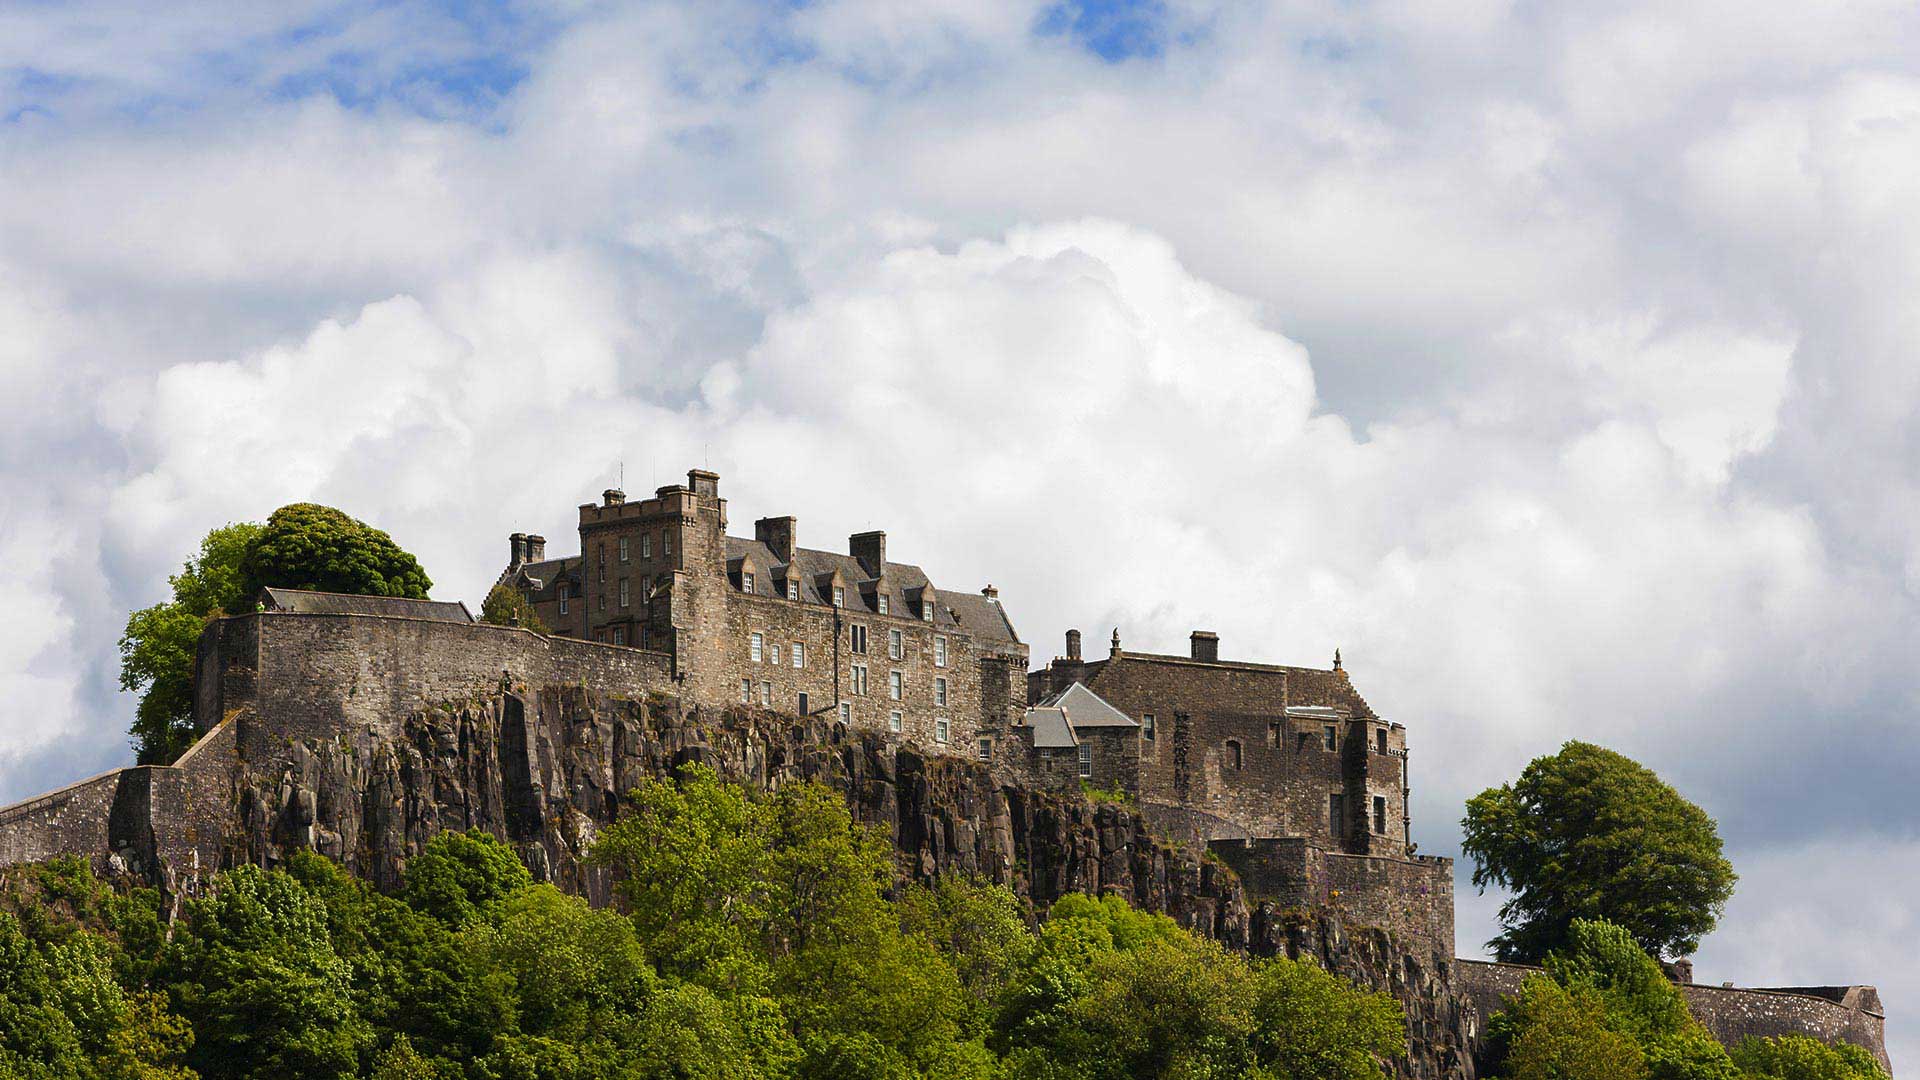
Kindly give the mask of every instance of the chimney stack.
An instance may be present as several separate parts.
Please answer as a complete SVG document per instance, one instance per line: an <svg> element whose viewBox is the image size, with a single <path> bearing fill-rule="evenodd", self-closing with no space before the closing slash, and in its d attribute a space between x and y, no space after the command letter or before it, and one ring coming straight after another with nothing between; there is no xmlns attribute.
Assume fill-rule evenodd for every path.
<svg viewBox="0 0 1920 1080"><path fill-rule="evenodd" d="M991 584L987 584L980 592L986 598L992 601L997 602L999 598L998 588Z"/></svg>
<svg viewBox="0 0 1920 1080"><path fill-rule="evenodd" d="M1194 630L1190 636L1191 658L1195 660L1214 662L1218 660L1218 634L1210 631Z"/></svg>
<svg viewBox="0 0 1920 1080"><path fill-rule="evenodd" d="M765 544L780 561L790 564L796 544L797 519L791 516L759 519L755 524L755 539Z"/></svg>
<svg viewBox="0 0 1920 1080"><path fill-rule="evenodd" d="M1069 629L1066 633L1066 658L1071 661L1080 661L1082 657L1082 636L1080 631L1076 629Z"/></svg>
<svg viewBox="0 0 1920 1080"><path fill-rule="evenodd" d="M532 563L545 561L545 547L546 541L543 535L527 534L526 539L526 561Z"/></svg>
<svg viewBox="0 0 1920 1080"><path fill-rule="evenodd" d="M876 578L881 576L885 563L885 533L881 531L870 531L852 535L849 541L849 554L857 559L870 578Z"/></svg>
<svg viewBox="0 0 1920 1080"><path fill-rule="evenodd" d="M510 534L510 569L519 567L527 561L527 534L518 532Z"/></svg>

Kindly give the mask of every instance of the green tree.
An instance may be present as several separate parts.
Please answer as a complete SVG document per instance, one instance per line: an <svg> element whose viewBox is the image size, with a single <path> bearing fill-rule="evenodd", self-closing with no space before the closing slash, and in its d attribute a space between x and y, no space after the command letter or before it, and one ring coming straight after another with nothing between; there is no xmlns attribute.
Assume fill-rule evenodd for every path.
<svg viewBox="0 0 1920 1080"><path fill-rule="evenodd" d="M481 621L491 625L523 627L542 634L550 632L522 591L507 584L496 584L488 593L482 605Z"/></svg>
<svg viewBox="0 0 1920 1080"><path fill-rule="evenodd" d="M1007 887L947 875L931 886L915 885L904 890L897 904L903 930L910 936L932 945L955 971L966 994L969 1008L964 1025L971 1036L984 1034L1000 995L1031 956L1036 945L1019 898Z"/></svg>
<svg viewBox="0 0 1920 1080"><path fill-rule="evenodd" d="M1278 1075L1300 1080L1383 1080L1382 1061L1403 1057L1406 1051L1406 1023L1402 1006L1388 994L1363 990L1323 970L1310 959L1294 960L1278 956L1258 966L1253 990L1254 1058Z"/></svg>
<svg viewBox="0 0 1920 1080"><path fill-rule="evenodd" d="M120 689L141 694L130 731L140 764L170 763L193 741L191 684L192 668L200 634L209 618L239 610L247 596L241 584L240 561L263 527L251 522L217 527L202 539L198 555L185 563L180 573L169 577L172 599L131 613L119 643L121 658Z"/></svg>
<svg viewBox="0 0 1920 1080"><path fill-rule="evenodd" d="M387 534L333 508L307 502L283 506L272 514L263 530L248 546L239 564L243 595L250 596L269 586L353 594L425 599L432 583L415 558L396 544Z"/></svg>
<svg viewBox="0 0 1920 1080"><path fill-rule="evenodd" d="M1591 744L1569 741L1557 754L1534 759L1515 782L1482 792L1468 802L1462 849L1476 861L1475 885L1498 884L1514 894L1501 908L1502 932L1489 943L1503 961L1535 962L1566 943L1573 919L1603 919L1625 928L1654 957L1688 955L1714 926L1736 882L1713 820L1649 770L1623 756Z"/></svg>
<svg viewBox="0 0 1920 1080"><path fill-rule="evenodd" d="M226 1078L272 1078L295 1076L348 1080L356 1075L361 1051L372 1043L372 1032L354 1007L351 967L333 948L325 906L288 873L243 866L219 875L211 896L190 904L185 927L177 931L158 974L175 1009L192 1022L196 1038L187 1062L204 1075Z"/></svg>
<svg viewBox="0 0 1920 1080"><path fill-rule="evenodd" d="M1805 1035L1786 1035L1772 1038L1751 1037L1741 1042L1732 1052L1734 1062L1754 1080L1887 1080L1888 1075L1869 1052L1859 1047L1844 1043L1830 1045Z"/></svg>
<svg viewBox="0 0 1920 1080"><path fill-rule="evenodd" d="M411 907L456 928L472 921L485 907L532 885L532 878L519 856L509 847L483 829L475 828L462 832L442 832L431 838L420 854L407 862L403 898Z"/></svg>
<svg viewBox="0 0 1920 1080"><path fill-rule="evenodd" d="M1511 1080L1645 1080L1648 1074L1644 1053L1632 1037L1609 1025L1600 995L1589 988L1566 988L1547 975L1532 975L1523 982L1521 992L1503 1015L1509 1023L1503 1075Z"/></svg>

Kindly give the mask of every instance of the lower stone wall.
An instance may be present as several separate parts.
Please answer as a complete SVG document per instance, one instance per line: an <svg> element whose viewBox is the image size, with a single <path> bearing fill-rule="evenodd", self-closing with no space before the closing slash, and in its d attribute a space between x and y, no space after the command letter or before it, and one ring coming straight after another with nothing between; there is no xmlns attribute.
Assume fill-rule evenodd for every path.
<svg viewBox="0 0 1920 1080"><path fill-rule="evenodd" d="M1243 840L1216 840L1208 849L1237 872L1253 900L1272 901L1277 907L1329 912L1351 925L1377 926L1406 940L1420 942L1436 955L1450 957L1454 949L1454 921L1451 860L1424 856L1408 859L1329 852L1300 837Z"/></svg>
<svg viewBox="0 0 1920 1080"><path fill-rule="evenodd" d="M1746 1038L1798 1034L1860 1046L1872 1052L1883 1067L1891 1070L1884 1039L1884 1016L1876 989L1866 986L1809 989L1805 991L1725 987L1685 984L1680 987L1692 1014L1723 1044L1731 1047ZM1542 970L1538 967L1461 959L1455 968L1455 984L1483 1020L1503 1010L1505 999L1517 994L1525 978Z"/></svg>
<svg viewBox="0 0 1920 1080"><path fill-rule="evenodd" d="M42 861L61 855L82 854L104 860L110 850L109 821L120 782L121 770L114 770L0 810L0 865Z"/></svg>

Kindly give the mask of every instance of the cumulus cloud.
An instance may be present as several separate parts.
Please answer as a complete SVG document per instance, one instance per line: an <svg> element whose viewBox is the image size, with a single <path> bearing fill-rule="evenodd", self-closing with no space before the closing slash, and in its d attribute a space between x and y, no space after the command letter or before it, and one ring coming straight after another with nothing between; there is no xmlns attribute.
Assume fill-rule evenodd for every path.
<svg viewBox="0 0 1920 1080"><path fill-rule="evenodd" d="M1919 19L1905 6L1460 4L1161 5L1113 35L1036 3L924 5L910 21L852 0L781 11L731 4L515 8L508 21L413 17L353 4L231 19L199 7L151 35L112 15L8 14L20 75L0 87L0 494L0 591L21 614L0 643L0 688L44 719L0 737L0 791L28 795L50 768L119 760L130 703L112 692L113 634L126 608L151 602L204 529L307 497L346 506L423 555L442 595L475 599L498 568L502 533L532 529L565 550L573 505L619 477L641 491L701 464L720 470L737 519L793 512L811 544L875 526L952 588L995 583L1043 660L1066 626L1171 650L1197 625L1219 630L1228 655L1321 664L1340 646L1369 700L1413 732L1417 827L1427 851L1449 850L1462 799L1572 736L1605 742L1651 764L1720 817L1749 883L1705 955L1730 978L1780 980L1758 947L1832 899L1785 869L1823 856L1834 881L1869 850L1905 851L1920 821L1891 796L1919 764L1911 660L1920 632L1920 467L1912 453L1920 127ZM1895 980L1871 949L1816 977ZM1905 926L1915 908L1896 896L1876 923Z"/></svg>

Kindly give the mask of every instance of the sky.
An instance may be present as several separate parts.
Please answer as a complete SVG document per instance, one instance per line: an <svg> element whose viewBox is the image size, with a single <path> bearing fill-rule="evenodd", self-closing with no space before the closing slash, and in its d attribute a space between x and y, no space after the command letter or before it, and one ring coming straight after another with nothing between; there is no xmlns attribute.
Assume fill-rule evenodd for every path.
<svg viewBox="0 0 1920 1080"><path fill-rule="evenodd" d="M1701 982L1878 984L1887 1000L1895 1062L1920 1062L1920 723L1920 354L1920 10L1905 2L1575 3L1422 0L688 3L176 3L158 20L133 3L0 3L0 602L0 801L129 762L116 644L127 610L152 603L207 529L313 499L374 522L423 559L438 598L480 600L519 529L574 551L573 508L615 482L641 493L712 467L737 523L794 513L808 547L874 527L948 589L993 585L1040 663L1070 626L1144 650L1182 652L1190 629L1218 630L1223 657L1326 666L1335 649L1374 708L1408 727L1421 850L1456 855L1463 800L1575 737L1645 762L1717 818L1742 884L1696 961ZM1461 867L1459 951L1478 955L1500 898L1474 894Z"/></svg>

